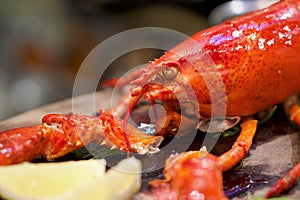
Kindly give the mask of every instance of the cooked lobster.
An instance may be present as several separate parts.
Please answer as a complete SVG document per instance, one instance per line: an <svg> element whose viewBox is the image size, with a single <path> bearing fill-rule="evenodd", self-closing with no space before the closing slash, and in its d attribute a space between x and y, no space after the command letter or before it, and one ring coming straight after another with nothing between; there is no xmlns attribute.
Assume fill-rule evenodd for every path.
<svg viewBox="0 0 300 200"><path fill-rule="evenodd" d="M182 158L167 163L165 180L150 183L157 190L167 187L170 192L175 193L175 198L188 197L194 194L208 196L214 193L220 195L215 199L227 199L223 194L220 173L231 168L247 155L257 128L257 121L251 117L258 112L285 101L289 97L297 94L300 90L300 61L297 54L300 50L300 0L283 0L263 10L253 12L197 33L167 52L158 59L151 61L145 68L134 72L126 78L119 79L118 84L122 86L130 83L135 85L128 94L124 95L119 104L107 112L103 111L99 117L76 115L63 116L59 115L48 115L43 118L43 123L38 126L15 129L0 133L0 164L4 165L33 160L38 155L45 156L49 159L55 158L81 147L90 142L96 142L114 145L123 150L141 153L153 153L157 151L162 138L167 135L184 135L194 128L210 132L221 132L234 126L241 120L241 133L231 150L218 157L196 153L184 153ZM141 99L148 101L154 105L159 101L164 107L165 115L158 114L159 110L154 109L155 114L156 136L148 136L127 123L131 113ZM203 188L196 184L188 184L180 186L186 178L179 170L190 172L195 171L207 162L211 164L216 177L215 182L221 187L208 186ZM300 163L266 195L269 197L278 193L290 186L300 174ZM292 121L300 125L300 108L296 105L297 101L288 101L286 107ZM193 182L205 184L205 180L200 176L191 176ZM105 83L113 85L115 81ZM124 121L120 120L124 115Z"/></svg>

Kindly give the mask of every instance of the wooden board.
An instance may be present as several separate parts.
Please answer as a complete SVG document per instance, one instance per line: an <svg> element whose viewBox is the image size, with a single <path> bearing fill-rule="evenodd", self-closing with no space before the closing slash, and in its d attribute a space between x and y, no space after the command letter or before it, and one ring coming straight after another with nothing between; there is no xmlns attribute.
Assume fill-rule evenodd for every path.
<svg viewBox="0 0 300 200"><path fill-rule="evenodd" d="M290 124L281 111L266 123L260 126L254 140L254 143L249 155L243 161L239 171L247 173L258 174L263 174L274 178L265 184L260 184L247 190L256 195L262 196L276 179L281 176L286 172L300 160L300 142L299 131ZM84 113L88 113L93 114L94 112L90 105L91 98L95 98L95 107L97 108L106 109L110 107L111 101L111 90L105 90L96 93L88 94L44 106L24 113L0 122L0 131L22 126L27 126L41 123L42 116L49 113L61 113L66 114L72 112L72 101L75 101ZM295 199L300 199L300 183L298 182L289 192L283 195L285 197L289 197ZM237 197L232 198L234 199L247 199L245 192Z"/></svg>

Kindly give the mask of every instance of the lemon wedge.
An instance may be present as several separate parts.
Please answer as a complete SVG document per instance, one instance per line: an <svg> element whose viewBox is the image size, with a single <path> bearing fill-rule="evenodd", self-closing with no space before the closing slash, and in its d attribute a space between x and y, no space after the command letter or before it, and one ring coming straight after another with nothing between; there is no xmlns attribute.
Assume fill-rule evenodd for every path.
<svg viewBox="0 0 300 200"><path fill-rule="evenodd" d="M97 199L106 200L122 200L129 199L134 193L138 192L141 186L141 165L140 161L132 157L121 161L114 167L109 170L102 179L97 179L94 183L85 185L85 186L80 188L77 192L73 192L68 196L63 200L86 200L84 199L91 200Z"/></svg>
<svg viewBox="0 0 300 200"><path fill-rule="evenodd" d="M116 199L125 199L130 197L135 192L139 190L141 183L141 162L134 158L126 158L106 173L105 170L106 165L105 160L92 160L72 161L57 163L42 163L38 164L28 163L0 167L0 196L5 199L18 200L86 200L101 199L105 200Z"/></svg>

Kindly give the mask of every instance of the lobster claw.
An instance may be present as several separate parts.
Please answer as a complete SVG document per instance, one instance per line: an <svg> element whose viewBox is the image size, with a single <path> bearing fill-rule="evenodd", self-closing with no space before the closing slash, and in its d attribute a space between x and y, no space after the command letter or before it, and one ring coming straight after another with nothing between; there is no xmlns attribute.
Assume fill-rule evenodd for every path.
<svg viewBox="0 0 300 200"><path fill-rule="evenodd" d="M148 135L139 130L121 119L115 116L108 112L102 111L99 117L102 130L103 133L107 139L121 150L135 152L139 154L155 153L159 151L159 146L163 140L163 136L158 136ZM103 138L99 138L99 135L94 137L95 142L100 143ZM128 144L126 144L126 137L128 140Z"/></svg>
<svg viewBox="0 0 300 200"><path fill-rule="evenodd" d="M70 152L83 146L80 133L82 129L80 123L88 120L92 120L96 121L96 117L92 118L82 117L72 115L68 116L65 116L57 114L50 114L43 117L43 123L40 125L28 127L23 127L10 130L0 133L0 165L5 165L14 164L27 161L32 161L38 156L45 156L49 160L62 156ZM89 142L92 137L84 137L84 142Z"/></svg>
<svg viewBox="0 0 300 200"><path fill-rule="evenodd" d="M156 197L161 197L158 199L216 199L225 200L227 199L223 192L222 172L217 163L217 157L208 153L206 150L202 149L199 151L191 151L182 153L178 155L172 156L167 159L166 164L164 171L165 179L159 179L152 181L149 183L152 189L152 194Z"/></svg>
<svg viewBox="0 0 300 200"><path fill-rule="evenodd" d="M32 127L17 128L6 131L0 133L0 165L5 165L14 164L26 161L32 160L37 157L41 153L42 147L41 143L42 139L42 134L43 126L30 126Z"/></svg>
<svg viewBox="0 0 300 200"><path fill-rule="evenodd" d="M101 111L101 115L98 117L94 116L76 115L70 115L66 116L57 114L46 115L43 119L44 127L46 130L44 136L48 141L46 144L44 155L46 155L47 159L53 159L64 155L72 151L80 148L92 142L103 144L110 147L126 151L136 152L140 154L151 153L155 153L160 150L158 147L163 139L161 136L156 136L146 135L131 125L127 125L127 133L124 129L124 121L105 111ZM129 147L126 141L126 136L128 139Z"/></svg>
<svg viewBox="0 0 300 200"><path fill-rule="evenodd" d="M42 124L37 126L17 128L0 133L0 165L5 165L14 164L26 161L32 161L38 156L46 157L47 160L51 160L65 155L70 152L80 148L92 142L94 142L111 147L116 147L122 150L127 151L136 152L140 154L153 153L160 151L158 147L163 139L161 136L154 136L145 134L134 127L130 125L127 125L128 134L124 129L124 121L107 112L102 111L102 114L98 117L94 116L74 115L49 114L43 117ZM126 143L125 136L129 139L129 147Z"/></svg>
<svg viewBox="0 0 300 200"><path fill-rule="evenodd" d="M50 114L42 117L43 127L43 136L44 150L43 155L49 160L60 157L74 150L78 149L91 142L95 133L100 126L98 118L93 116L77 115L66 115L54 114Z"/></svg>

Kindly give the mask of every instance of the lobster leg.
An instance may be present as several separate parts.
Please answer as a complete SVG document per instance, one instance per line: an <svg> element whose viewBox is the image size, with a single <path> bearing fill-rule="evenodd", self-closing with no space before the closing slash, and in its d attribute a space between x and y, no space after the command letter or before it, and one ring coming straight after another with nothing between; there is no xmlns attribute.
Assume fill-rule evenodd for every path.
<svg viewBox="0 0 300 200"><path fill-rule="evenodd" d="M251 118L245 118L241 125L242 131L230 150L221 155L218 159L218 164L222 171L225 171L230 169L233 167L241 160L247 155L250 148L251 147L253 138L256 132L257 124L258 124L257 120L255 120Z"/></svg>
<svg viewBox="0 0 300 200"><path fill-rule="evenodd" d="M300 161L295 167L290 170L287 174L276 182L268 192L265 197L268 198L273 197L278 195L285 190L291 187L299 177L300 175Z"/></svg>
<svg viewBox="0 0 300 200"><path fill-rule="evenodd" d="M190 119L174 111L167 111L167 116L161 115L156 121L156 125L158 132L157 134L160 135L164 136L164 137L170 134L174 136L178 133L178 129L180 125L180 135L178 136L182 136L184 135L188 132L190 132L190 128L195 126L196 125L196 121Z"/></svg>
<svg viewBox="0 0 300 200"><path fill-rule="evenodd" d="M111 108L109 112L114 116L121 117L128 111L129 103L131 101L132 101L131 93L130 92L125 94L120 98L120 99L116 105Z"/></svg>
<svg viewBox="0 0 300 200"><path fill-rule="evenodd" d="M268 198L279 195L280 193L289 188L295 183L300 176L300 161L296 166L289 171L289 172L276 182L272 188L270 189L266 195L266 198ZM300 128L300 106L295 104L293 105L292 105L290 110L289 111L291 121L294 121Z"/></svg>
<svg viewBox="0 0 300 200"><path fill-rule="evenodd" d="M291 108L289 112L290 116L290 120L295 122L299 127L300 125L300 106L296 104L293 104L295 105L291 106Z"/></svg>

